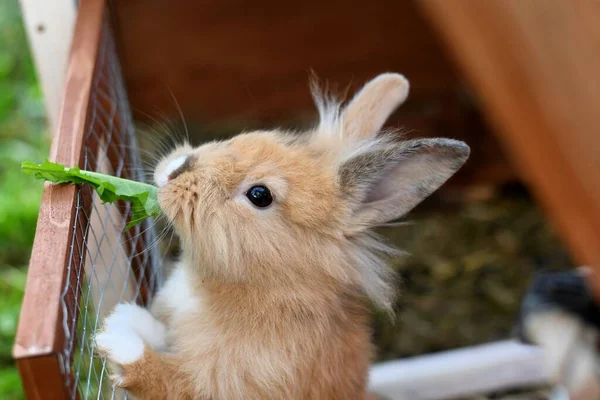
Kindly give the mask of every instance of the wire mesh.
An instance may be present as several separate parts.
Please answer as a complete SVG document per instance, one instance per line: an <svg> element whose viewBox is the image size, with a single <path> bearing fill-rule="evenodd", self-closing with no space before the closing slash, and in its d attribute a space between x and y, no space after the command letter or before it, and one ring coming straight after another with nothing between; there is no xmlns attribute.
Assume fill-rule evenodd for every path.
<svg viewBox="0 0 600 400"><path fill-rule="evenodd" d="M130 230L125 230L131 211L129 203L102 204L89 186L83 185L78 190L66 282L61 299L65 344L60 359L71 397L85 399L91 398L104 399L121 398L125 395L116 391L109 382L106 362L99 358L92 342L93 335L100 327L103 319L117 303L130 301L145 305L162 282L162 273L158 260L154 224L150 219ZM84 145L84 168L139 181L144 179L133 123L112 35L105 22L99 49L91 95ZM91 202L91 207L86 207L86 198Z"/></svg>

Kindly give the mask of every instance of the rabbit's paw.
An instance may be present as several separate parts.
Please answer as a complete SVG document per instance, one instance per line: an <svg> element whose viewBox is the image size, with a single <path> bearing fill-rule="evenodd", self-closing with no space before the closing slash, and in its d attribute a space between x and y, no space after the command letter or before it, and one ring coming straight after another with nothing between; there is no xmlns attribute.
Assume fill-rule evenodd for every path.
<svg viewBox="0 0 600 400"><path fill-rule="evenodd" d="M133 304L119 304L112 313L106 318L103 328L95 337L94 341L99 354L107 360L111 366L112 373L111 378L117 386L126 386L126 380L123 367L137 362L142 359L146 346L158 351L165 349L166 327L156 319L145 309Z"/></svg>
<svg viewBox="0 0 600 400"><path fill-rule="evenodd" d="M129 328L121 328L119 329L107 329L103 332L96 335L95 340L99 355L107 360L111 369L110 379L118 386L125 386L125 381L124 366L132 364L142 359L144 352L145 344L138 334Z"/></svg>

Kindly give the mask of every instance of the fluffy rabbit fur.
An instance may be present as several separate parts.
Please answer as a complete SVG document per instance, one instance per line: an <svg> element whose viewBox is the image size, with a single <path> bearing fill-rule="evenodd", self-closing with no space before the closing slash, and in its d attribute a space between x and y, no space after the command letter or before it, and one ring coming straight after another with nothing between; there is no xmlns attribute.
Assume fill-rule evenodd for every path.
<svg viewBox="0 0 600 400"><path fill-rule="evenodd" d="M346 107L316 91L315 100L320 113L320 125L300 135L275 130L243 133L227 141L209 143L196 148L183 144L158 164L155 173L161 207L182 240L182 260L148 310L129 304L119 304L95 339L99 353L108 359L115 384L140 399L364 399L372 350L367 299L389 311L393 298L392 275L381 258L392 251L372 234L372 228L403 216L455 173L467 159L470 149L462 142L446 139L400 140L398 135L380 133L385 120L407 97L409 85L403 76L386 72L365 85ZM269 208L257 208L246 197L247 190L258 183L269 188L274 200Z"/></svg>

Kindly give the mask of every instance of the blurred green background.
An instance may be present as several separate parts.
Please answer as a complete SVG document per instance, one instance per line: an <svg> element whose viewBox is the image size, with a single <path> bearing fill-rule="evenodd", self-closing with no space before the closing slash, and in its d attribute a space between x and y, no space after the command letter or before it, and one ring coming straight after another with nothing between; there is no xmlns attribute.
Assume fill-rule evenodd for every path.
<svg viewBox="0 0 600 400"><path fill-rule="evenodd" d="M1 0L0 5L0 399L19 399L24 398L18 374L11 357L11 352L26 276L26 268L33 239L42 190L42 183L22 176L20 172L20 163L24 160L41 160L48 155L49 142L42 93L36 79L35 71L21 17L18 0Z"/></svg>

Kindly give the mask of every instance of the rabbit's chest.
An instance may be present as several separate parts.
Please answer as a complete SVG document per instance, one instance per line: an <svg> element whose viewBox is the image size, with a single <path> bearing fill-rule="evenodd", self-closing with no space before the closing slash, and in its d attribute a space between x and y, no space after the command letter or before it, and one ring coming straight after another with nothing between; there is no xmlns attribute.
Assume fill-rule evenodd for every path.
<svg viewBox="0 0 600 400"><path fill-rule="evenodd" d="M152 307L152 313L161 320L168 326L172 326L183 320L187 319L191 314L200 312L202 309L202 301L198 294L194 293L190 285L190 278L186 270L183 265L179 265L172 273L158 293Z"/></svg>

